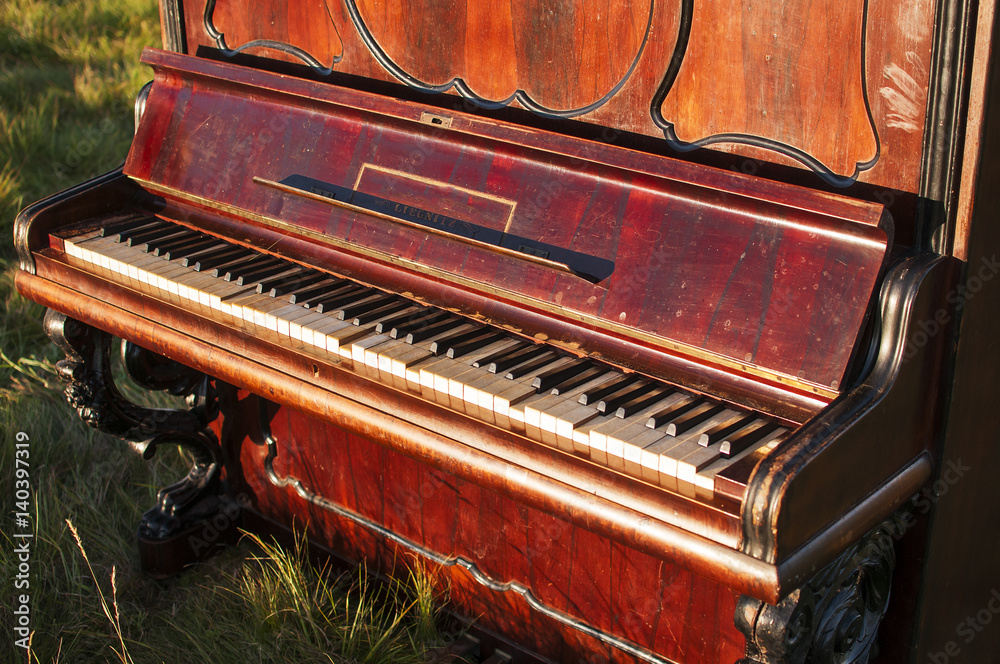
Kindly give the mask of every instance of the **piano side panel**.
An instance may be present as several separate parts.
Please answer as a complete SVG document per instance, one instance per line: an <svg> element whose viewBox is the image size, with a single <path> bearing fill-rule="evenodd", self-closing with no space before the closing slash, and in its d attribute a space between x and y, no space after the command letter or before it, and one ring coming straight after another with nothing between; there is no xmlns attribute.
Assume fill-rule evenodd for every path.
<svg viewBox="0 0 1000 664"><path fill-rule="evenodd" d="M160 133L161 119L141 127L125 172L181 198L189 196L286 223L343 243L348 251L371 251L419 264L412 267L444 279L459 278L473 290L505 289L496 298L572 319L585 314L584 326L600 326L622 336L653 335L642 343L681 347L683 352L702 352L742 370L745 366L827 396L839 387L860 332L889 241L883 229L870 225L879 207L860 205L848 219L824 210L828 195L813 194L810 208L745 196L741 191L694 185L642 172L524 148L319 101L269 95L222 81L213 89L201 77L167 79L175 70L161 66L160 80L149 97L147 114L173 116L170 133ZM254 176L277 182L295 173L352 190L361 185L395 202L443 214L463 207L481 214L465 221L615 262L612 276L593 284L542 265L256 183ZM784 331L783 343L760 344L764 329ZM300 149L274 151L277 141ZM786 352L789 347L809 347L810 353ZM199 92L187 98L176 86ZM414 115L414 109L400 105L399 112ZM566 142L561 149L576 149L577 142ZM415 293L433 301L433 291ZM220 75L232 69L211 65ZM280 254L286 242L269 247Z"/></svg>
<svg viewBox="0 0 1000 664"><path fill-rule="evenodd" d="M559 518L420 463L287 408L268 405L269 426L278 451L273 467L277 477L298 477L306 490L362 515L438 555L458 556L475 562L478 571L499 582L523 583L541 603L676 661L733 663L743 655L743 640L732 620L738 593L674 565L604 539ZM248 497L254 510L283 524L307 525L310 541L383 571L402 575L407 567L427 560L365 528L301 498L291 486L277 487L267 477L264 464L268 449L258 429L258 399L224 385L220 398L224 416L222 435L229 480L236 495ZM465 616L481 616L476 622L556 661L575 664L593 653L612 655L609 661L634 662L633 657L608 652L606 645L531 608L518 593L491 591L460 566L428 565L443 586L451 584L451 605Z"/></svg>

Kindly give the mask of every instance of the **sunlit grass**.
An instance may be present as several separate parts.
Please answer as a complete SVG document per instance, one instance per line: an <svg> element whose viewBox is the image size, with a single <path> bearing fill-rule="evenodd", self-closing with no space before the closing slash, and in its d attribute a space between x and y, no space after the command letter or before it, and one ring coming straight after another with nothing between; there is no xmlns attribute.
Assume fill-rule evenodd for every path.
<svg viewBox="0 0 1000 664"><path fill-rule="evenodd" d="M301 546L288 551L266 540L249 541L168 582L155 582L140 571L134 533L143 511L155 503L156 491L182 477L190 462L169 448L144 462L121 441L89 429L64 402L54 365L62 356L41 330L44 308L23 298L12 286L17 257L10 241L15 214L27 204L116 167L124 160L132 135L132 99L151 74L138 60L142 47L160 42L156 0L103 0L59 2L0 0L0 231L8 239L0 243L0 506L5 520L0 530L0 624L9 636L14 602L8 599L19 569L8 521L14 507L14 438L20 431L29 436L32 540L30 585L32 638L30 652L16 647L10 638L0 639L0 662L62 663L124 661L140 663L357 662L425 662L427 649L442 642L437 611L441 601L427 575L418 573L405 583L372 581L360 570L341 575L308 563Z"/></svg>

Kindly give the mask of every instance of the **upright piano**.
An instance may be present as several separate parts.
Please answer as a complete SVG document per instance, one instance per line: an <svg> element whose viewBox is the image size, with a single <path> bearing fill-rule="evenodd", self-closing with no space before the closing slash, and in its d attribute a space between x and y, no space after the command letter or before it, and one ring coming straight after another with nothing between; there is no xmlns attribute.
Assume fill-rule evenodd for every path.
<svg viewBox="0 0 1000 664"><path fill-rule="evenodd" d="M138 528L140 556L149 573L168 577L234 539L237 528L274 532L303 527L312 546L391 576L421 565L448 591L450 612L473 625L485 656L547 662L845 662L988 661L1000 638L986 629L971 644L955 637L954 626L988 604L997 523L987 446L999 427L991 390L998 372L993 202L1000 190L988 146L997 148L991 2L870 0L864 2L602 1L370 0L160 0L164 47L141 54L154 79L137 97L135 139L123 167L28 207L17 219L18 289L49 308L45 329L68 356L59 365L69 401L89 424L124 438L147 457L161 445L179 445L193 453L190 474L163 491ZM154 410L125 401L115 386L110 349L117 336L128 373L146 387L189 397L187 409ZM966 555L962 570L942 563Z"/></svg>

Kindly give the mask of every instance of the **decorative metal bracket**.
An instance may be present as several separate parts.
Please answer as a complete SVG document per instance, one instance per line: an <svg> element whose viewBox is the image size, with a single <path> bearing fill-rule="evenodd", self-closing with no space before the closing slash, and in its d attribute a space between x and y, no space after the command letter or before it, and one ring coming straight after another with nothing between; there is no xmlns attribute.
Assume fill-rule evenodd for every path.
<svg viewBox="0 0 1000 664"><path fill-rule="evenodd" d="M888 607L891 579L895 563L892 535L903 531L899 517L894 517L881 524L852 546L805 584L776 605L770 605L745 595L741 596L735 614L735 624L747 639L746 657L739 664L865 664L877 654L876 638L878 626Z"/></svg>
<svg viewBox="0 0 1000 664"><path fill-rule="evenodd" d="M144 513L138 528L143 567L154 576L169 576L209 552L190 549L191 540L217 515L231 508L231 499L223 495L219 477L222 466L222 452L217 438L207 425L219 415L214 389L207 376L128 342L122 344L124 369L141 386L151 390L165 390L174 395L185 397L189 409L159 409L140 406L125 399L116 386L112 371L111 352L112 335L50 309L43 320L46 333L66 353L66 358L56 364L57 373L66 383L65 396L84 422L98 430L124 439L146 459L151 458L160 444L177 445L192 455L192 467L183 479L159 491L156 505ZM186 539L188 545L178 548L177 539Z"/></svg>

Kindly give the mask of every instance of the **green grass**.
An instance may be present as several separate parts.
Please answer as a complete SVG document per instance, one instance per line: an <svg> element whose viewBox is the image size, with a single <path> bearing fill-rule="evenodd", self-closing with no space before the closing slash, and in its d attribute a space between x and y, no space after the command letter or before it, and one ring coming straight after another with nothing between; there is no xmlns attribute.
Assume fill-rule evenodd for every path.
<svg viewBox="0 0 1000 664"><path fill-rule="evenodd" d="M134 532L143 511L154 503L156 490L183 476L189 464L177 452L162 454L143 462L125 443L88 429L63 401L53 365L61 356L41 330L43 308L22 298L12 286L17 259L10 240L15 215L24 205L118 166L126 156L132 133L132 98L151 75L137 60L143 46L159 44L158 10L154 0L103 0L81 1L1 0L0 5L0 230L7 239L0 246L0 520L0 662L233 662L418 662L448 637L437 629L439 599L421 574L405 583L370 581L362 570L339 576L309 563L301 546L288 550L264 541L247 541L170 582L156 582L140 572ZM17 562L12 535L15 488L15 438L19 431L29 435L33 522L30 587L32 636L30 656L11 639Z"/></svg>

